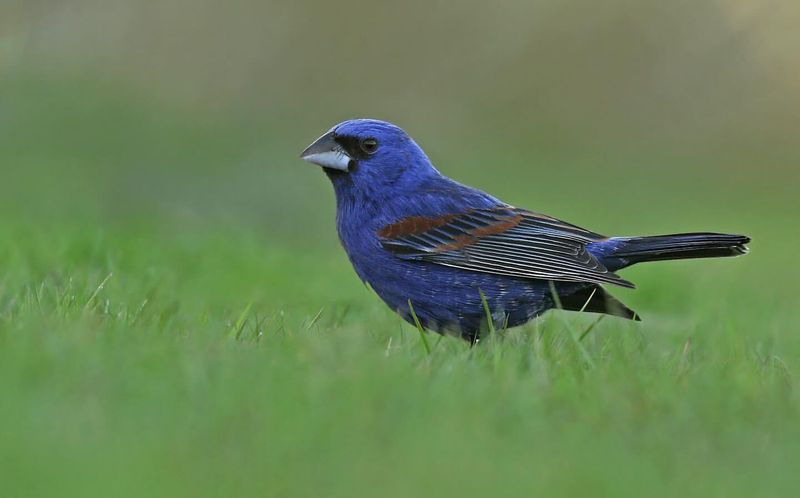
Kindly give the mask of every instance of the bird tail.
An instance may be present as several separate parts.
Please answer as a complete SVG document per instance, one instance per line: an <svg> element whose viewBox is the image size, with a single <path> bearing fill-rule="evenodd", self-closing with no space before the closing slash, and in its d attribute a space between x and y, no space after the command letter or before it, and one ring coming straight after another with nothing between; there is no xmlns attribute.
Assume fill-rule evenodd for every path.
<svg viewBox="0 0 800 498"><path fill-rule="evenodd" d="M747 253L748 249L745 244L750 243L750 238L742 235L711 233L686 233L678 234L638 237L623 237L611 239L616 247L610 256L620 261L620 267L628 266L642 262L681 259L725 257L739 256Z"/></svg>

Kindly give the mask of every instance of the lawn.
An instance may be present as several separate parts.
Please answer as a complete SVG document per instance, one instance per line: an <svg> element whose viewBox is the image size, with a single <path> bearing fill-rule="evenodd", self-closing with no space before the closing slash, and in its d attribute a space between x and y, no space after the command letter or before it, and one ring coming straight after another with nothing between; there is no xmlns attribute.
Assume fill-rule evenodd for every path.
<svg viewBox="0 0 800 498"><path fill-rule="evenodd" d="M542 151L557 167L529 163L529 153L485 141L460 152L455 137L437 147L421 139L444 171L522 205L609 233L627 234L710 229L746 233L754 238L751 255L733 260L658 263L624 271L639 290L611 290L644 316L641 323L558 312L472 347L457 339L429 335L432 351L427 355L417 331L395 316L356 278L334 235L332 193L320 172L296 159L297 152L331 123L313 129L195 114L100 91L90 101L75 98L84 82L51 88L29 81L5 86L11 102L0 143L4 173L0 217L0 496L459 496L790 496L798 494L797 463L800 459L800 331L797 324L797 206L792 191L797 172L778 169L767 175L724 157L693 157L680 166L665 148L609 158ZM660 168L636 169L645 154ZM585 175L599 163L605 170Z"/></svg>

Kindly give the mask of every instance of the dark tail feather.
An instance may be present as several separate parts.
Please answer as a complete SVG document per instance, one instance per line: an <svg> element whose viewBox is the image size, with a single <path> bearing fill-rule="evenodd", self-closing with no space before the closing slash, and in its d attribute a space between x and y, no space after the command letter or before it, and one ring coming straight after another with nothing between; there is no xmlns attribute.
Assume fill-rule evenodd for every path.
<svg viewBox="0 0 800 498"><path fill-rule="evenodd" d="M638 314L606 291L603 287L596 285L595 286L585 287L569 293L559 292L560 305L564 310L589 312L606 314L638 321L642 321Z"/></svg>
<svg viewBox="0 0 800 498"><path fill-rule="evenodd" d="M727 257L737 256L745 254L749 251L745 244L751 242L748 236L713 233L687 233L679 234L641 237L619 238L619 244L611 257L619 259L623 267L642 262L681 259Z"/></svg>

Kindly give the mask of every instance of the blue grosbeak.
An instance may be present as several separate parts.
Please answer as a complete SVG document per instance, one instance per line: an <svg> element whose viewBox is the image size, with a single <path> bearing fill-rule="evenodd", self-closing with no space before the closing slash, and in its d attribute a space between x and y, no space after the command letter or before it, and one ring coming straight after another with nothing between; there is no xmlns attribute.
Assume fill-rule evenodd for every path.
<svg viewBox="0 0 800 498"><path fill-rule="evenodd" d="M439 173L422 150L401 128L381 120L359 119L339 123L309 146L300 157L323 168L333 185L336 194L338 235L358 276L407 321L413 323L409 300L423 327L442 333L453 332L474 343L488 324L482 292L495 327L518 326L552 308L608 314L638 320L638 315L603 289L603 283L632 288L633 284L616 274L618 270L640 262L676 259L735 256L747 253L748 236L713 233L690 233L641 237L607 237L548 216L512 206L484 192L459 183Z"/></svg>

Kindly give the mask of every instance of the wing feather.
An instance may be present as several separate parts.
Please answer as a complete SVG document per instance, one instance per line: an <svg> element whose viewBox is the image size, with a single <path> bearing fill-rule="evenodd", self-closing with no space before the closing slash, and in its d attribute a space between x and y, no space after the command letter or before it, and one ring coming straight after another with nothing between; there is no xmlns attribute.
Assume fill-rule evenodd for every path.
<svg viewBox="0 0 800 498"><path fill-rule="evenodd" d="M478 209L456 215L451 214L435 218L413 217L389 225L378 232L384 247L402 258L426 261L456 268L523 278L565 281L608 283L629 287L634 285L607 269L587 248L589 244L603 240L604 236L547 216L507 206L502 206L490 209Z"/></svg>

